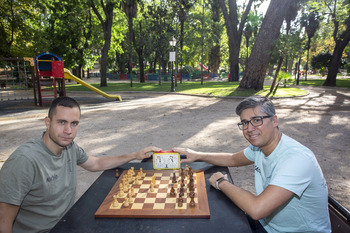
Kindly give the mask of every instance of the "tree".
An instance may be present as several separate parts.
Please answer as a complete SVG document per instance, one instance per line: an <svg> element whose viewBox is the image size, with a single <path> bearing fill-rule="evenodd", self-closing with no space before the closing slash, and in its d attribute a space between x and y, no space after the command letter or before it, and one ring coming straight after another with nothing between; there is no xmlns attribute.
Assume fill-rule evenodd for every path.
<svg viewBox="0 0 350 233"><path fill-rule="evenodd" d="M239 88L260 90L263 89L263 85L266 72L268 66L270 61L272 51L274 47L274 42L279 36L282 23L291 3L291 1L287 0L271 0L265 16L262 23L261 27L247 64L246 71L243 78L240 83Z"/></svg>
<svg viewBox="0 0 350 233"><path fill-rule="evenodd" d="M306 28L305 29L308 38L307 45L307 56L306 65L305 80L307 80L307 76L309 67L309 55L311 44L311 40L314 36L316 32L319 27L320 21L319 23L320 18L319 11L314 10L316 9L311 9L311 11L301 17L301 25Z"/></svg>
<svg viewBox="0 0 350 233"><path fill-rule="evenodd" d="M289 37L289 33L291 26L291 22L296 18L298 10L299 10L299 2L297 1L293 1L289 6L289 8L285 16L286 25L285 44L288 42ZM283 49L281 50L279 58L273 81L270 88L270 92L273 92L273 88L275 87L276 82L277 82L279 73L282 66L282 63L284 58L287 54L287 46L283 46ZM277 84L274 93L276 92L279 85Z"/></svg>
<svg viewBox="0 0 350 233"><path fill-rule="evenodd" d="M327 6L331 12L331 16L333 24L334 24L333 37L335 44L329 68L328 69L328 73L324 86L336 86L336 79L339 68L341 64L341 60L343 52L350 40L350 1L344 0L339 2L340 6L337 5L337 1L330 2ZM340 16L341 15L337 15L337 11L338 7L342 14L347 15L343 22ZM333 5L330 4L333 3Z"/></svg>
<svg viewBox="0 0 350 233"><path fill-rule="evenodd" d="M249 54L249 48L251 45L250 41L253 36L255 37L258 31L258 28L261 23L262 19L262 17L258 15L257 14L255 11L254 13L250 13L248 17L247 22L245 26L243 34L245 38L246 46L246 58L244 64L246 64L248 60Z"/></svg>
<svg viewBox="0 0 350 233"><path fill-rule="evenodd" d="M229 56L230 72L229 81L239 81L239 54L242 36L243 30L251 7L254 0L249 0L249 1L243 13L240 24L238 21L238 13L237 4L235 0L229 0L228 3L229 11L228 11L224 0L218 0L223 13L228 37L229 51Z"/></svg>
<svg viewBox="0 0 350 233"><path fill-rule="evenodd" d="M132 69L133 63L132 59L133 39L133 18L136 18L137 16L137 0L123 0L122 3L122 7L128 19L129 37L129 66L128 66L130 78L130 83L131 87L133 86Z"/></svg>
<svg viewBox="0 0 350 233"><path fill-rule="evenodd" d="M8 0L4 1L1 1L0 14L0 57L11 57L16 56L20 57L27 56L32 56L36 55L36 52L46 48L47 44L45 40L42 40L44 32L44 30L40 21L40 12L43 10L40 2L28 0Z"/></svg>
<svg viewBox="0 0 350 233"><path fill-rule="evenodd" d="M101 59L101 64L100 73L101 77L100 86L103 87L107 86L107 64L108 54L111 44L112 31L113 17L113 12L115 5L115 3L111 0L107 0L105 4L104 1L101 1L101 7L104 14L105 18L103 18L98 9L95 3L95 0L91 0L91 6L94 12L100 21L103 29L104 43L102 50Z"/></svg>
<svg viewBox="0 0 350 233"><path fill-rule="evenodd" d="M325 72L326 74L326 70L329 66L331 62L332 56L330 53L322 53L312 57L311 64L311 66L315 69L321 70L322 75L322 77Z"/></svg>
<svg viewBox="0 0 350 233"><path fill-rule="evenodd" d="M221 35L223 31L223 27L220 22L221 20L221 13L219 5L217 1L211 0L210 2L212 13L211 20L212 18L212 27L211 27L213 32L212 43L213 45L210 50L209 61L209 65L212 73L216 74L218 73L221 61L221 47L220 45Z"/></svg>
<svg viewBox="0 0 350 233"><path fill-rule="evenodd" d="M177 13L180 24L180 36L179 40L180 48L179 54L180 52L180 73L181 71L180 79L180 83L182 83L182 72L183 54L184 38L185 34L184 30L186 21L188 17L188 13L189 11L193 6L194 5L193 1L189 0L182 0L178 3L180 3L178 7L178 11ZM177 0L176 1L176 7L177 5Z"/></svg>

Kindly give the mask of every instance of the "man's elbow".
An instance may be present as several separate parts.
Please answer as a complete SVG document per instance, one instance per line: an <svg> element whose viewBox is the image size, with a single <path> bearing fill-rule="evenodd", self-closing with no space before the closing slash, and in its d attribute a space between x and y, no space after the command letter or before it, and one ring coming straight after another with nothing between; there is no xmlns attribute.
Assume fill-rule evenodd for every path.
<svg viewBox="0 0 350 233"><path fill-rule="evenodd" d="M270 215L271 214L266 211L267 210L257 208L253 208L249 211L247 211L247 214L254 220L259 220L264 218Z"/></svg>

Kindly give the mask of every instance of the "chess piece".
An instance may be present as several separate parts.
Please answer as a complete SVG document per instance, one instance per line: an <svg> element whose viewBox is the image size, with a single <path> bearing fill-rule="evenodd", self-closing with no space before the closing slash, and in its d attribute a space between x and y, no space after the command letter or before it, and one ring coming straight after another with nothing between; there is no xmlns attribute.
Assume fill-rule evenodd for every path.
<svg viewBox="0 0 350 233"><path fill-rule="evenodd" d="M185 175L184 170L182 167L181 170L180 174L183 179L184 179Z"/></svg>
<svg viewBox="0 0 350 233"><path fill-rule="evenodd" d="M180 197L178 199L178 207L182 207L183 205L183 199L184 198Z"/></svg>
<svg viewBox="0 0 350 233"><path fill-rule="evenodd" d="M189 204L190 207L195 207L194 197L195 196L191 197L191 200Z"/></svg>
<svg viewBox="0 0 350 233"><path fill-rule="evenodd" d="M135 195L135 192L133 187L131 187L130 192L132 197L136 196Z"/></svg>
<svg viewBox="0 0 350 233"><path fill-rule="evenodd" d="M186 177L189 173L188 174L189 170L188 164L186 164L185 171L185 175Z"/></svg>
<svg viewBox="0 0 350 233"><path fill-rule="evenodd" d="M116 171L116 172L115 176L118 177L119 176L119 172L117 168Z"/></svg>
<svg viewBox="0 0 350 233"><path fill-rule="evenodd" d="M150 185L150 192L154 192L154 184L152 182Z"/></svg>
<svg viewBox="0 0 350 233"><path fill-rule="evenodd" d="M156 177L154 176L152 176L152 181L151 181L154 185L156 182Z"/></svg>
<svg viewBox="0 0 350 233"><path fill-rule="evenodd" d="M139 180L141 178L137 175L135 178L135 184L138 184L136 185L140 184Z"/></svg>
<svg viewBox="0 0 350 233"><path fill-rule="evenodd" d="M119 201L118 203L117 196L118 195L113 195L113 199L114 199L113 203L113 207L118 207Z"/></svg>
<svg viewBox="0 0 350 233"><path fill-rule="evenodd" d="M177 183L177 178L175 173L174 171L172 179L172 183Z"/></svg>
<svg viewBox="0 0 350 233"><path fill-rule="evenodd" d="M124 193L123 188L124 190L123 185L121 182L119 185L119 194L118 192L119 197L123 197L124 195Z"/></svg>
<svg viewBox="0 0 350 233"><path fill-rule="evenodd" d="M189 176L193 177L193 172L192 167L189 167Z"/></svg>
<svg viewBox="0 0 350 233"><path fill-rule="evenodd" d="M130 190L129 195L128 203L129 201L129 203L133 203L133 200L132 195Z"/></svg>
<svg viewBox="0 0 350 233"><path fill-rule="evenodd" d="M129 204L128 200L125 196L123 204L124 207L128 207L129 205Z"/></svg>
<svg viewBox="0 0 350 233"><path fill-rule="evenodd" d="M128 192L128 186L127 181L124 185L123 183L123 190L124 192Z"/></svg>
<svg viewBox="0 0 350 233"><path fill-rule="evenodd" d="M143 168L140 168L140 173L141 177L145 177L146 175L147 174L143 172Z"/></svg>
<svg viewBox="0 0 350 233"><path fill-rule="evenodd" d="M175 190L173 184L171 188L170 195L171 197L175 197L176 195Z"/></svg>

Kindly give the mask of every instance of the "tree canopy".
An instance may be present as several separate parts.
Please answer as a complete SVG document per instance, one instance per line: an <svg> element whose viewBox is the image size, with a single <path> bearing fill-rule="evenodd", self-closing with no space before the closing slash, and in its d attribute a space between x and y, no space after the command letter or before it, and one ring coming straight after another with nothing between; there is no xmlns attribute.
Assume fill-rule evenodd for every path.
<svg viewBox="0 0 350 233"><path fill-rule="evenodd" d="M32 57L47 51L54 53L63 58L66 68L72 69L76 75L82 77L81 71L91 69L96 62L100 63L101 86L107 85L106 77L108 72L130 73L137 72L144 83L146 73L169 73L169 53L172 49L168 42L173 36L176 40L176 71L182 73L182 67L189 67L203 73L207 72L200 66L201 62L212 74L229 73L229 81L240 81L240 88L262 89L265 76L272 71L292 72L296 65L303 70L314 72L320 68L309 64L312 58L325 54L331 54L329 65L324 69L327 73L326 85L335 86L337 73L350 59L350 0L299 0L295 1L279 0L169 0L59 0L3 0L0 10L0 57ZM265 11L260 7L265 6Z"/></svg>

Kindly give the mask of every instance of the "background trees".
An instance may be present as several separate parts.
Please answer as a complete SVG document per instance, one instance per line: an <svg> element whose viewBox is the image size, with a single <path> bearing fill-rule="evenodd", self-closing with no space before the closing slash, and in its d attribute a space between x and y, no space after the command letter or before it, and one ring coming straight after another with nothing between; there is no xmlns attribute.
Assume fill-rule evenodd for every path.
<svg viewBox="0 0 350 233"><path fill-rule="evenodd" d="M107 85L107 73L112 71L121 73L132 72L132 67L139 74L141 82L145 82L145 74L149 72L161 74L169 72L169 40L174 36L178 41L176 49L177 53L176 69L181 73L184 66L190 66L198 71L202 70L200 62L207 66L210 73L230 72L229 81L239 81L239 73L245 72L240 84L240 88L262 89L266 75L279 70L291 72L300 69L306 72L305 79L309 70L313 72L318 68L309 66L311 58L324 53L331 53L330 65L323 70L328 74L324 85L336 85L337 72L345 63L349 63L350 17L350 2L346 0L300 0L296 1L276 0L221 0L217 1L209 0L106 0L102 1L92 0L40 0L4 0L0 11L0 57L23 57L34 56L46 51L52 52L62 57L66 67L72 69L76 75L82 77L81 71L91 69L95 62L100 63L101 86ZM291 1L300 5L294 12L288 9ZM265 5L267 10L261 11L260 4Z"/></svg>

